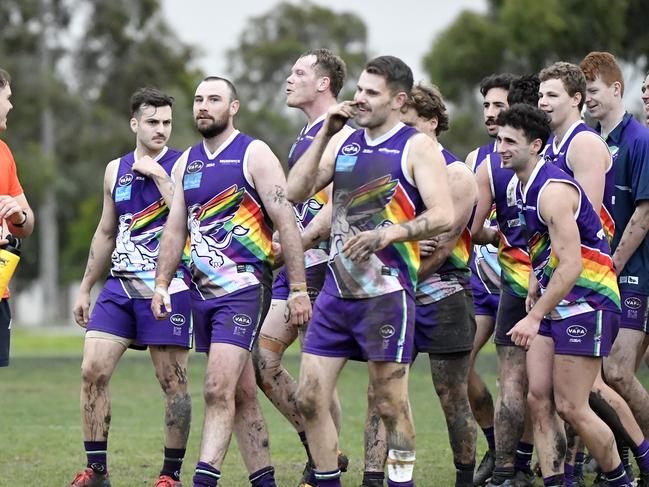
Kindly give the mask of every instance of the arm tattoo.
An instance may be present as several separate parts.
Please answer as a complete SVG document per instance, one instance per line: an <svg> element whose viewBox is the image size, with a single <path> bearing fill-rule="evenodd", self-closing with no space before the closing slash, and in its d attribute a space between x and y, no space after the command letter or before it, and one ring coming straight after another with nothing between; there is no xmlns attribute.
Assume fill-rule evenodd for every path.
<svg viewBox="0 0 649 487"><path fill-rule="evenodd" d="M277 185L275 185L273 190L269 193L269 195L272 199L272 200L275 204L282 205L286 204L287 201L285 192L284 188L281 187Z"/></svg>
<svg viewBox="0 0 649 487"><path fill-rule="evenodd" d="M400 224L400 227L406 231L407 235L407 240L411 241L414 240L418 240L422 238L431 236L434 231L434 228L422 214L413 220Z"/></svg>

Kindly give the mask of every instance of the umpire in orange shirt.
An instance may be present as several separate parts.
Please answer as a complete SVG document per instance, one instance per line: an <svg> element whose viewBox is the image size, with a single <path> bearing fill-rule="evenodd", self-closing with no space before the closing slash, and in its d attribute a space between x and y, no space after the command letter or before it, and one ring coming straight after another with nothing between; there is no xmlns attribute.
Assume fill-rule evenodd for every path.
<svg viewBox="0 0 649 487"><path fill-rule="evenodd" d="M1 227L0 242L0 247L8 243L6 239L7 234L11 234L17 237L26 237L32 233L34 226L34 215L29 205L17 176L17 171L14 159L8 146L0 139L0 223ZM0 302L0 367L8 366L9 360L11 315L8 299L10 294L6 291ZM7 115L13 107L10 100L11 94L10 84L11 80L9 74L4 70L0 68L0 133L7 129Z"/></svg>

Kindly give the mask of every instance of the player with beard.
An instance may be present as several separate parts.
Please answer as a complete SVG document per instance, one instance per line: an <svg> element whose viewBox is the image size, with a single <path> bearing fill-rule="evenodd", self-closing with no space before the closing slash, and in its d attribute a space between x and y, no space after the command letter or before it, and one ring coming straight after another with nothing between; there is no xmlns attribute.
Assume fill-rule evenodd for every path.
<svg viewBox="0 0 649 487"><path fill-rule="evenodd" d="M645 117L645 124L649 126L649 72L648 72L643 82L643 85L641 89L642 94L641 98L643 103L643 109Z"/></svg>
<svg viewBox="0 0 649 487"><path fill-rule="evenodd" d="M497 262L497 248L490 243L482 245L475 245L471 262L471 286L473 295L476 326L474 343L470 358L470 367L468 389L473 414L485 437L488 447L479 465L474 478L475 485L483 485L491 477L495 462L494 406L492 397L486 385L475 368L475 361L479 352L488 341L493 332L499 300L499 281L500 269ZM494 140L474 150L467 156L466 163L475 173L489 153L495 152L495 138L498 130L495 120L500 112L508 107L507 96L514 75L508 73L488 75L480 82L480 92L483 97L483 114L485 127L488 135ZM495 224L495 214L492 211L482 223L494 228Z"/></svg>
<svg viewBox="0 0 649 487"><path fill-rule="evenodd" d="M297 384L281 363L283 354L299 335L302 339L306 326L297 328L288 322L286 312L289 287L286 271L283 267L274 280L270 309L262 325L257 344L253 351L253 359L258 385L271 402L296 429L307 454L307 462L300 485L315 485L312 463L302 419L297 409L295 398ZM306 150L322 126L328 108L337 103L336 98L343 86L346 74L346 66L342 59L327 49L315 49L301 55L292 68L286 87L287 106L301 110L307 116L307 124L301 131L289 153L288 160L289 171ZM312 302L316 299L324 281L328 257L331 217L330 186L304 202L294 206L297 224L301 234L306 274L307 291ZM332 404L332 416L339 432L341 424L341 410L337 395ZM276 264L281 260L281 245L274 244ZM342 470L346 470L348 460L341 453L339 464ZM345 131L352 132L351 128L346 126Z"/></svg>
<svg viewBox="0 0 649 487"><path fill-rule="evenodd" d="M81 412L87 468L76 476L70 485L74 487L105 487L110 485L107 466L107 444L111 413L111 406L108 386L113 373L123 354L129 346L148 346L157 376L165 396L165 436L164 463L156 487L180 487L180 472L185 452L191 417L191 402L187 387L188 352L192 342L189 289L188 254L179 266L174 267L175 275L169 289L175 312L162 323L156 322L150 312L160 233L167 217L175 184L170 177L180 153L165 146L171 134L173 98L155 89L144 88L135 92L131 99L131 130L136 134L136 147L134 151L110 162L105 171L102 216L92 240L86 269L74 308L75 320L79 326L86 328L82 367ZM110 273L90 315L90 292L110 261Z"/></svg>
<svg viewBox="0 0 649 487"><path fill-rule="evenodd" d="M273 225L278 227L285 260L290 292L286 303L292 326L302 325L310 319L311 311L305 279L302 248L292 208L285 196L286 183L280 163L266 144L236 130L233 120L239 108L235 87L225 78L207 77L196 88L193 109L197 128L204 140L184 151L174 175L184 189L175 191L172 208L163 233L152 308L154 315L161 320L172 311L167 288L190 230L190 253L192 260L192 304L197 351L209 353L204 387L205 413L202 443L193 481L195 487L215 487L221 475L220 469L234 429L253 487L275 486L274 470L270 465L268 433L257 400L255 379L250 352L269 306L272 261L271 242Z"/></svg>
<svg viewBox="0 0 649 487"><path fill-rule="evenodd" d="M453 213L443 158L431 139L400 122L401 111L412 87L412 71L399 58L383 55L368 62L358 81L354 101L346 101L329 110L322 129L289 174L289 200L302 202L333 181L333 211L331 253L323 290L316 301L314 318L308 328L304 343L298 391L298 406L304 418L319 487L341 486L336 457L338 438L329 412L332 394L339 374L348 358L367 359L371 386L379 414L386 427L388 452L388 486L411 486L415 457L414 428L408 402L408 366L412 355L414 315L414 294L419 264L418 240L432 237L450 229ZM350 135L339 132L352 117L361 128Z"/></svg>

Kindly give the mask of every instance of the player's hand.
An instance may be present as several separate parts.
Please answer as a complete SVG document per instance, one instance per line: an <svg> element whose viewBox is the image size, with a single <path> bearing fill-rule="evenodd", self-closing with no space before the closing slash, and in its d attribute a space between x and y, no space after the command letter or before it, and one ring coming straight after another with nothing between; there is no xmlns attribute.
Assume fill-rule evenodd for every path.
<svg viewBox="0 0 649 487"><path fill-rule="evenodd" d="M167 317L171 313L172 309L170 296L167 289L162 287L158 285L155 288L151 303L151 309L154 316L157 320L161 320Z"/></svg>
<svg viewBox="0 0 649 487"><path fill-rule="evenodd" d="M272 241L271 248L273 255L274 268L278 268L284 265L284 261L281 244L278 242Z"/></svg>
<svg viewBox="0 0 649 487"><path fill-rule="evenodd" d="M357 112L357 101L346 101L333 106L329 109L323 125L324 133L328 136L332 136L339 132L344 127L348 120L355 117Z"/></svg>
<svg viewBox="0 0 649 487"><path fill-rule="evenodd" d="M439 241L439 237L435 237L431 239L423 240L419 241L419 249L421 257L429 257L434 253L437 248Z"/></svg>
<svg viewBox="0 0 649 487"><path fill-rule="evenodd" d="M160 165L153 160L150 156L146 155L145 156L138 158L134 163L132 167L134 171L136 171L146 177L150 177L156 174L160 167Z"/></svg>
<svg viewBox="0 0 649 487"><path fill-rule="evenodd" d="M382 228L359 233L348 240L344 245L342 249L343 254L353 262L357 264L367 261L371 255L387 246L389 243L384 229Z"/></svg>
<svg viewBox="0 0 649 487"><path fill-rule="evenodd" d="M23 209L20 205L16 200L16 199L8 195L0 195L0 219L5 219L9 220L12 224L21 224L24 220Z"/></svg>
<svg viewBox="0 0 649 487"><path fill-rule="evenodd" d="M526 350L530 347L532 341L538 333L540 325L540 320L534 318L528 314L528 315L517 323L507 334L507 335L511 336L513 342Z"/></svg>
<svg viewBox="0 0 649 487"><path fill-rule="evenodd" d="M312 314L312 309L310 300L307 292L301 291L299 292L291 292L288 297L287 302L287 314L285 318L287 322L294 326L301 326L307 324L311 318Z"/></svg>
<svg viewBox="0 0 649 487"><path fill-rule="evenodd" d="M90 292L82 292L80 291L73 308L73 313L75 321L80 327L86 328L89 320L90 296Z"/></svg>

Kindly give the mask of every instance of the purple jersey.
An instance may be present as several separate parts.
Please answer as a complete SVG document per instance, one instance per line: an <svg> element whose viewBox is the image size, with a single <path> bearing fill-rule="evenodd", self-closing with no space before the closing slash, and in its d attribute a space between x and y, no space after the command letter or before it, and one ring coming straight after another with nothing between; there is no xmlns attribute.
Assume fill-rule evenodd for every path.
<svg viewBox="0 0 649 487"><path fill-rule="evenodd" d="M337 151L333 191L333 214L330 257L323 292L344 298L360 299L380 296L402 290L414 295L420 258L418 242L396 242L371 255L367 262L355 264L341 252L345 242L358 233L389 225L403 223L411 220L423 210L423 203L414 182L407 169L407 156L410 137L418 133L415 129L400 123L377 139L371 140L363 129L356 130L343 141Z"/></svg>
<svg viewBox="0 0 649 487"><path fill-rule="evenodd" d="M192 275L196 298L205 300L222 296L259 283L269 287L271 280L271 252L272 224L264 208L247 168L250 144L256 139L235 130L229 138L212 154L202 141L186 151L181 161L184 165L183 185L191 243Z"/></svg>
<svg viewBox="0 0 649 487"><path fill-rule="evenodd" d="M496 207L496 216L499 235L498 261L501 269L501 289L517 297L523 298L527 296L531 266L530 258L527 249L527 241L524 234L519 217L519 203L517 199L517 188L519 181L514 171L503 167L499 154L493 153L487 157L487 166L492 197Z"/></svg>
<svg viewBox="0 0 649 487"><path fill-rule="evenodd" d="M471 275L470 280L471 287L476 295L485 293L492 294L500 294L499 282L493 282L483 269L483 265L491 269L493 275L500 276L501 272L500 266L498 260L498 249L489 243L488 245L475 245L473 251L473 256L470 262ZM495 153L496 149L496 143L495 140L478 148L473 170L476 172L482 162L484 162L489 154ZM492 210L485 224L492 228L497 228L495 206L493 205Z"/></svg>
<svg viewBox="0 0 649 487"><path fill-rule="evenodd" d="M115 205L118 222L115 248L112 254L112 262L109 276L105 287L114 293L136 299L150 299L153 295L156 265L162 231L169 212L167 205L154 181L134 171L135 153L131 152L117 160L111 192ZM189 257L186 252L168 290L172 293L189 289ZM181 152L165 147L155 159L163 168L170 176Z"/></svg>
<svg viewBox="0 0 649 487"><path fill-rule="evenodd" d="M541 216L539 201L542 191L550 182L561 182L572 186L579 192L579 203L575 218L579 228L582 263L582 270L574 286L550 314L550 319L564 319L571 316L598 310L620 311L620 297L608 243L599 218L577 182L556 166L541 159L536 165L524 190L519 181L518 192L521 203L521 219L528 241L531 261L542 292L546 289L553 273L559 262L553 251L548 228Z"/></svg>
<svg viewBox="0 0 649 487"><path fill-rule="evenodd" d="M436 272L417 285L417 296L418 304L431 304L451 295L469 288L469 279L471 275L470 265L472 248L470 228L473 218L472 214L467 226L458 237L457 241L449 256ZM439 145L447 166L462 164L468 172L470 169L453 154Z"/></svg>
<svg viewBox="0 0 649 487"><path fill-rule="evenodd" d="M317 214L326 204L328 200L327 192L324 189L319 192L304 202L295 204L293 208L296 216L296 220L298 228L302 233ZM314 123L303 128L290 150L288 158L288 167L289 171L297 161L306 151L311 144L315 136L322 127L325 117L324 115L317 119ZM329 241L325 240L315 247L304 252L305 258L305 269L328 261L329 245Z"/></svg>
<svg viewBox="0 0 649 487"><path fill-rule="evenodd" d="M608 148L605 141L601 138L597 132L586 125L583 121L579 120L572 125L568 130L561 141L557 141L555 136L552 134L545 148L543 154L546 161L552 162L569 175L574 178L574 172L568 159L568 153L571 142L578 133L585 132L589 132L601 140L604 145ZM612 159L610 164L606 171L604 193L600 214L600 219L609 244L611 243L614 235L615 229L613 218L613 207L615 184L615 172L613 169Z"/></svg>

